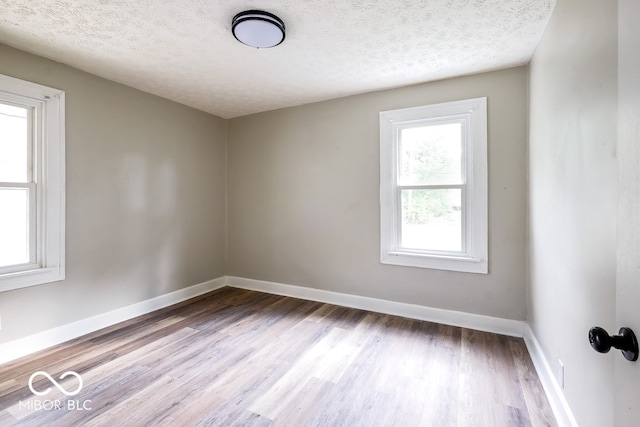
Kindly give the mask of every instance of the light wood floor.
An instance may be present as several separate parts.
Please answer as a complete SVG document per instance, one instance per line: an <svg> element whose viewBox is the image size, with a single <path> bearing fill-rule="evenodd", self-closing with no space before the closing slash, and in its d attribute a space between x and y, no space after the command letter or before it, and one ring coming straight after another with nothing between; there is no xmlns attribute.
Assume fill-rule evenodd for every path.
<svg viewBox="0 0 640 427"><path fill-rule="evenodd" d="M556 426L554 418L522 339L319 303L230 288L224 288L198 298L111 327L0 367L0 426L114 426L408 426ZM74 371L82 376L83 386L77 395L68 397L43 375L34 376L33 389L41 394L50 386L50 393L39 398L29 389L29 377L38 370L48 372L68 393L78 389L79 381L71 375L59 380L64 371Z"/></svg>

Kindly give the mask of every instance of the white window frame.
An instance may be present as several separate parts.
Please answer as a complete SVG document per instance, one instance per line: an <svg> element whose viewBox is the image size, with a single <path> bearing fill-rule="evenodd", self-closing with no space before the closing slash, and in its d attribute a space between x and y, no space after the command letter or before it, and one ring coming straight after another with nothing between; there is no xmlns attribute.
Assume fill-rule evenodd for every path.
<svg viewBox="0 0 640 427"><path fill-rule="evenodd" d="M0 292L62 280L65 278L65 93L60 90L6 76L0 75L0 101L32 108L32 139L29 152L30 163L33 168L31 182L24 184L0 183L0 186L11 187L29 188L30 198L30 250L30 262L16 266L0 267Z"/></svg>
<svg viewBox="0 0 640 427"><path fill-rule="evenodd" d="M487 138L487 99L484 97L458 101L380 112L380 202L381 234L380 257L381 263L387 264L483 274L488 274L488 191ZM421 125L437 125L461 122L463 138L462 156L463 172L463 181L461 187L463 196L462 207L462 250L458 252L450 252L415 250L400 247L401 217L400 212L401 206L399 193L403 186L399 185L398 160L399 137L401 129ZM410 186L424 188L430 186Z"/></svg>

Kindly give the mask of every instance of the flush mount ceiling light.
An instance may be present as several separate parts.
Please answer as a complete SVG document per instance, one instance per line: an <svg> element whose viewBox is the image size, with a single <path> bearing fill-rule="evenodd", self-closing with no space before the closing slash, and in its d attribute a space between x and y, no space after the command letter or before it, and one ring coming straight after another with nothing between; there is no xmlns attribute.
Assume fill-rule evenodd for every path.
<svg viewBox="0 0 640 427"><path fill-rule="evenodd" d="M285 26L283 21L275 15L267 12L256 10L249 10L237 14L232 21L232 31L235 38L242 43L249 46L257 48L269 48L279 45L285 39Z"/></svg>

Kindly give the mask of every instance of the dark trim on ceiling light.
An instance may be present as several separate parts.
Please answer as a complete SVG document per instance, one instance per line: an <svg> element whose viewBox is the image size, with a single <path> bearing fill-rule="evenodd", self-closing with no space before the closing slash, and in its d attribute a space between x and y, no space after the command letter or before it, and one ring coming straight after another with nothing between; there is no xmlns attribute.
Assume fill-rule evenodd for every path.
<svg viewBox="0 0 640 427"><path fill-rule="evenodd" d="M257 48L268 48L276 46L282 43L285 38L285 24L280 18L275 15L268 12L257 10L248 10L235 15L232 20L232 33L237 40L246 45ZM261 40L251 39L255 34L242 34L241 28L253 22L266 23L271 24L271 29L277 32L273 34L274 38L272 41L267 40ZM280 34L277 34L278 30Z"/></svg>

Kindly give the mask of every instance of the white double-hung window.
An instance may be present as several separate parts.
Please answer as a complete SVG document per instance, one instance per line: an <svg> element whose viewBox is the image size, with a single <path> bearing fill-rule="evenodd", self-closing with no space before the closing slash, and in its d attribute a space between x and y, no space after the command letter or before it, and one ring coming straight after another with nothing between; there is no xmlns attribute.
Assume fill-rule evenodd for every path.
<svg viewBox="0 0 640 427"><path fill-rule="evenodd" d="M488 270L487 141L487 122L486 97L467 100L381 112L380 117L380 180L381 232L381 263L486 274Z"/></svg>
<svg viewBox="0 0 640 427"><path fill-rule="evenodd" d="M65 185L64 138L64 92L36 84L5 76L0 76L0 292L64 279L64 229Z"/></svg>

